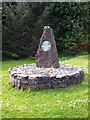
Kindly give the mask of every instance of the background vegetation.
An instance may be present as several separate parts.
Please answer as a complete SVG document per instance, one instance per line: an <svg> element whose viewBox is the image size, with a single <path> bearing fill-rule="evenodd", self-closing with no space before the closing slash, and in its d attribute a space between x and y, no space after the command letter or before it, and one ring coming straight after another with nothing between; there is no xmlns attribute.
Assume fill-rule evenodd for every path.
<svg viewBox="0 0 90 120"><path fill-rule="evenodd" d="M51 2L53 3L48 2L28 3L21 3L17 2L7 3L3 2L5 3L2 3L2 31L3 35L2 36L3 54L3 59L12 58L16 59L20 58L24 58L32 56L35 56L39 42L42 32L43 28L45 25L49 25L53 28L57 45L58 52L59 54L63 53L65 55L74 55L82 51L87 51L88 47L90 47L90 45L88 39L89 35L88 31L89 19L89 4L87 3L77 3L73 2L59 3Z"/></svg>

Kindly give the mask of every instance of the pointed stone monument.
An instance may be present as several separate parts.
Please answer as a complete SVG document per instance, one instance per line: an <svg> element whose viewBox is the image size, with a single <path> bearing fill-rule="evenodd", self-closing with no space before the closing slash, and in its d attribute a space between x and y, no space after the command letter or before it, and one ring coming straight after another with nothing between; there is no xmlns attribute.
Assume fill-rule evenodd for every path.
<svg viewBox="0 0 90 120"><path fill-rule="evenodd" d="M26 64L18 66L11 68L8 70L10 79L10 84L11 82L12 87L14 87L18 89L26 89L30 88L30 90L35 90L51 88L64 87L72 86L73 85L81 82L83 77L84 73L83 69L81 67L77 67L69 65L60 64L60 67L59 64L58 56L56 46L54 35L52 28L49 26L45 26L43 30L43 33L41 37L40 42L36 55L36 64ZM53 66L53 70L52 68Z"/></svg>
<svg viewBox="0 0 90 120"><path fill-rule="evenodd" d="M59 68L59 64L58 55L57 51L56 44L53 31L51 27L49 26L45 26L43 30L43 33L41 37L40 42L36 55L36 63L37 67L50 68L48 67Z"/></svg>

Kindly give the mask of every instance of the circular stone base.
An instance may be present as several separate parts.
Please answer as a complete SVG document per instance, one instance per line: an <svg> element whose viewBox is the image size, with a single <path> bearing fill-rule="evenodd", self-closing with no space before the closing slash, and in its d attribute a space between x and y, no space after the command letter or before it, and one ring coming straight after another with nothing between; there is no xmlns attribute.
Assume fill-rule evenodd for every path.
<svg viewBox="0 0 90 120"><path fill-rule="evenodd" d="M49 88L64 87L70 86L74 84L78 83L82 81L82 76L83 78L84 73L81 67L76 67L68 65L60 65L60 67L58 68L40 68L35 66L37 65L33 64L24 64L24 65L13 67L15 68L11 68L9 69L10 83L11 83L13 87L20 89L20 88L25 89L31 88L30 89L32 90L45 89Z"/></svg>

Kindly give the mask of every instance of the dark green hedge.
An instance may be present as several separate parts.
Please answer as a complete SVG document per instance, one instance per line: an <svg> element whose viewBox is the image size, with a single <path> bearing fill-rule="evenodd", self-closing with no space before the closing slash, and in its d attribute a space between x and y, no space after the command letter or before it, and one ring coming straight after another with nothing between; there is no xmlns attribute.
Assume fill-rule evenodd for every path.
<svg viewBox="0 0 90 120"><path fill-rule="evenodd" d="M72 55L77 53L83 50L86 51L87 51L88 40L89 34L88 34L89 14L89 3L79 3L75 2L71 3L71 2L62 3L56 2L58 3L52 2L53 3L47 2L48 3L43 2L39 3L14 3L15 2L9 3L5 3L6 2L2 3L2 5L3 10L2 11L2 36L3 54L3 59L12 58L18 59L19 58L25 58L31 56L35 56L39 42L42 32L43 28L45 25L49 25L53 28L55 36L58 52L59 54L63 52L63 53Z"/></svg>

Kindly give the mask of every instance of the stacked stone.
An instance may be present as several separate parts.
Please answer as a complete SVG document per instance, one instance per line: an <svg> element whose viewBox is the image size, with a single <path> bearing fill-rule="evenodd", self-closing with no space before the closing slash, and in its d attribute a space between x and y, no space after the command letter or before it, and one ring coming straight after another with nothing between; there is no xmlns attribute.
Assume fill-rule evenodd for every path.
<svg viewBox="0 0 90 120"><path fill-rule="evenodd" d="M51 88L64 87L70 86L74 84L80 83L82 80L82 76L83 78L84 73L81 67L75 67L67 65L60 65L60 68L40 68L35 66L37 65L29 64L25 64L23 65L14 67L14 68L9 69L10 82L12 85L14 87L18 89L26 89L30 88L31 90L35 90Z"/></svg>

